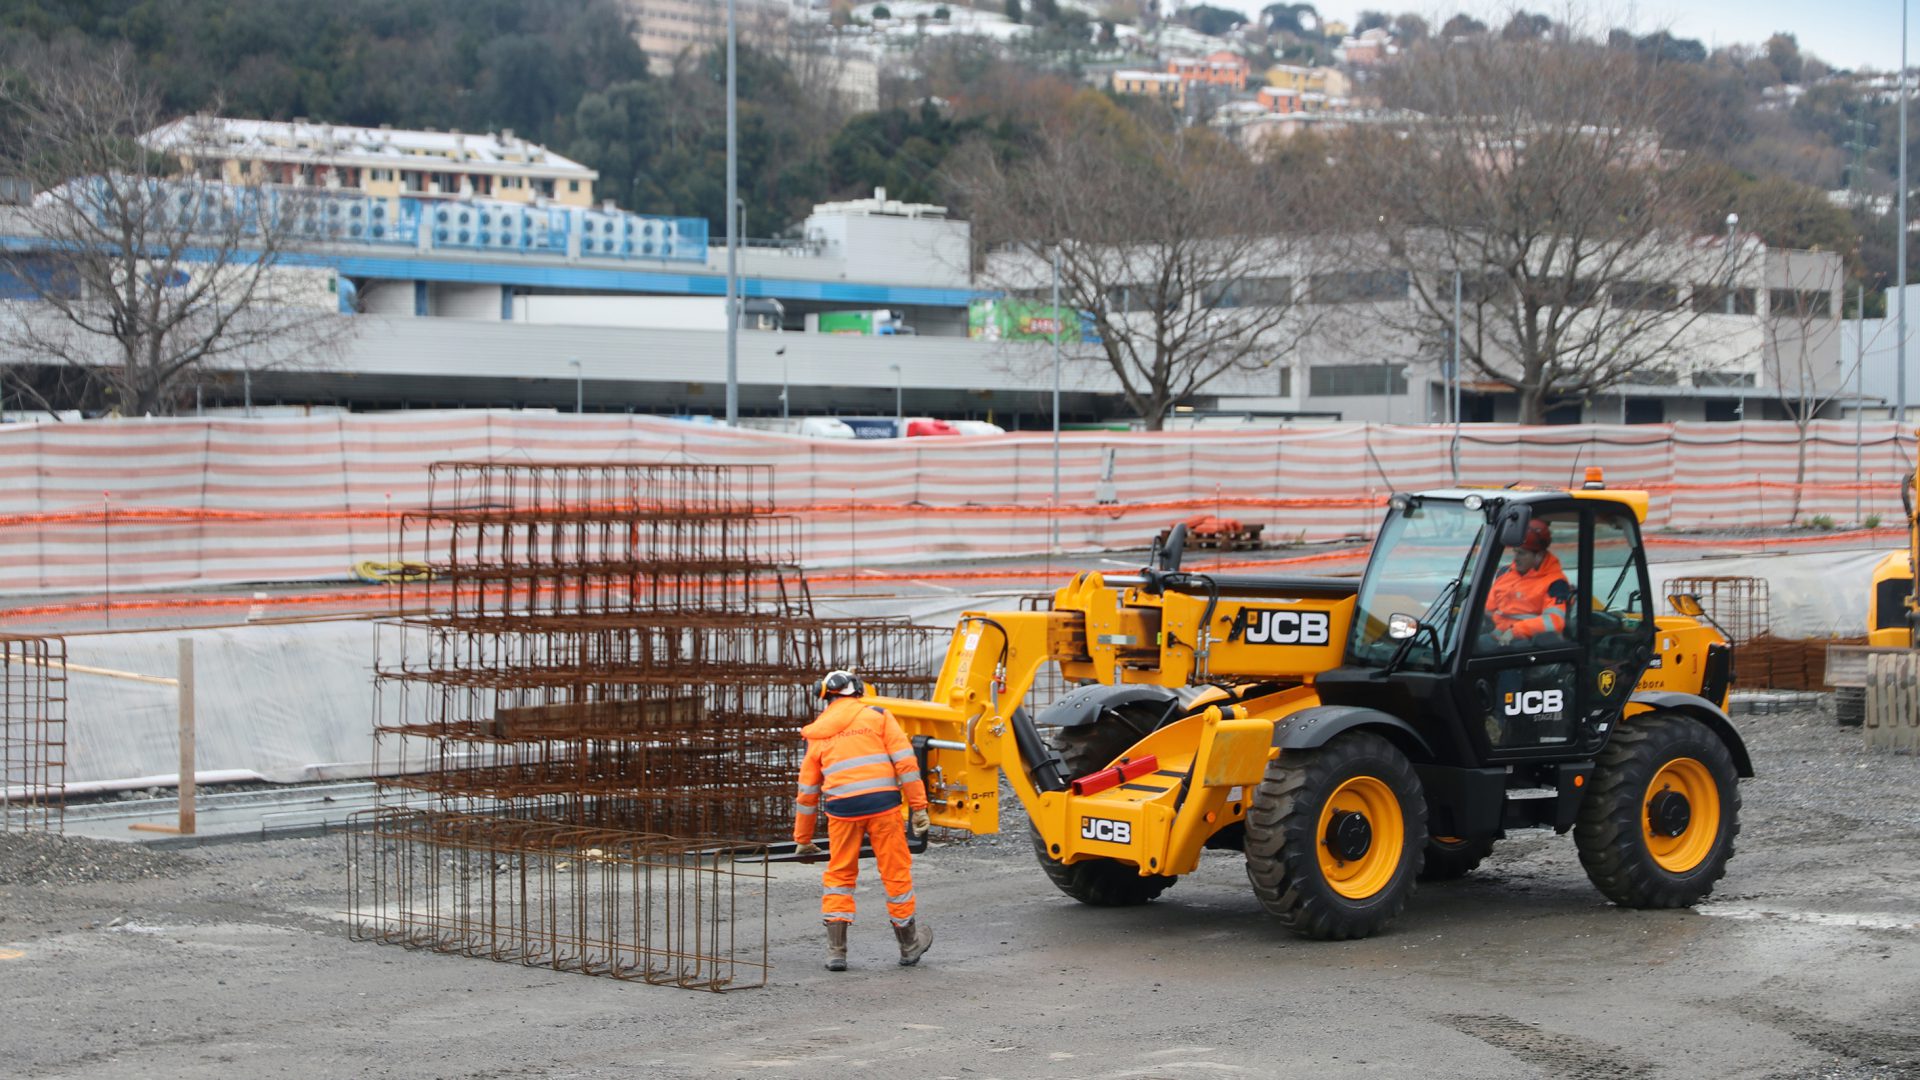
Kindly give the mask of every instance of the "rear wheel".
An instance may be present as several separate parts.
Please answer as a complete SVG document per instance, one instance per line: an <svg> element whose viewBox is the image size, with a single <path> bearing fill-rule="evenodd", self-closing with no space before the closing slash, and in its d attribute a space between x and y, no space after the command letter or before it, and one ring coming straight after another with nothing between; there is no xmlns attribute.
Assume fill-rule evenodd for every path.
<svg viewBox="0 0 1920 1080"><path fill-rule="evenodd" d="M1115 907L1144 905L1157 897L1178 880L1171 875L1141 875L1134 864L1108 859L1086 859L1068 865L1056 858L1037 828L1028 825L1036 857L1052 882L1063 892L1086 905ZM1058 729L1046 742L1062 763L1062 774L1071 780L1104 768L1151 730L1160 717L1160 709L1125 705L1102 712L1093 724Z"/></svg>
<svg viewBox="0 0 1920 1080"><path fill-rule="evenodd" d="M1400 914L1415 887L1426 845L1425 803L1417 776L1405 757L1383 737L1353 731L1311 751L1285 751L1271 763L1254 796L1246 824L1248 875L1263 906L1290 929L1305 937L1327 940L1366 937L1381 930Z"/></svg>
<svg viewBox="0 0 1920 1080"><path fill-rule="evenodd" d="M1437 836L1428 838L1425 850L1424 866L1419 876L1420 881L1453 880L1464 876L1478 867L1491 852L1495 842L1493 837L1470 839Z"/></svg>
<svg viewBox="0 0 1920 1080"><path fill-rule="evenodd" d="M1741 800L1736 769L1724 742L1701 722L1676 713L1651 712L1622 721L1597 760L1592 788L1582 804L1574 833L1583 866L1596 887L1616 904L1639 908L1668 908L1692 905L1709 894L1733 856Z"/></svg>

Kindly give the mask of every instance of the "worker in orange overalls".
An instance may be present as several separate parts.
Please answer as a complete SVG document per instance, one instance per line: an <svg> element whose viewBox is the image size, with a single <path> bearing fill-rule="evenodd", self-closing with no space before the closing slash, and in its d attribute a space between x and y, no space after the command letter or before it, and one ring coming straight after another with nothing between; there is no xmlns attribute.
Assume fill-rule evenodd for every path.
<svg viewBox="0 0 1920 1080"><path fill-rule="evenodd" d="M818 686L818 695L829 702L818 718L802 730L808 745L800 773L794 837L798 853L818 852L812 841L823 796L829 836L829 863L823 874L822 915L828 934L828 971L847 969L847 934L855 913L854 893L863 838L870 844L886 896L886 905L898 940L901 966L915 965L930 946L933 932L915 919L916 907L905 824L900 813L903 793L915 832L924 832L929 824L928 801L914 751L897 719L884 709L861 701L866 687L851 672L840 670L829 672Z"/></svg>
<svg viewBox="0 0 1920 1080"><path fill-rule="evenodd" d="M1492 636L1498 644L1531 643L1542 634L1563 634L1566 628L1571 591L1560 561L1549 549L1552 533L1546 521L1530 521L1521 545L1514 550L1512 563L1494 578L1485 604L1493 627Z"/></svg>

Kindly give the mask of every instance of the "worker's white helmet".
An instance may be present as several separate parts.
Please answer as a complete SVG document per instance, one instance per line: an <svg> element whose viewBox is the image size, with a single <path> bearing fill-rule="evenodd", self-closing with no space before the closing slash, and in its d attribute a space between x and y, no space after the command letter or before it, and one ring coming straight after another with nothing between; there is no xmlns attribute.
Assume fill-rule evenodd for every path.
<svg viewBox="0 0 1920 1080"><path fill-rule="evenodd" d="M823 698L854 697L864 694L864 686L859 678L847 670L835 670L825 674L818 687L818 695Z"/></svg>

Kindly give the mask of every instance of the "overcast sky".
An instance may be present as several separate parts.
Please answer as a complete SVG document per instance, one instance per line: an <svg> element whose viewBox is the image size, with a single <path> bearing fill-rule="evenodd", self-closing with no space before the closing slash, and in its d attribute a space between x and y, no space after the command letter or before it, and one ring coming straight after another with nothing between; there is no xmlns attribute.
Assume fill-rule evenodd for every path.
<svg viewBox="0 0 1920 1080"><path fill-rule="evenodd" d="M1901 0L1694 0L1643 0L1637 3L1577 3L1570 6L1577 16L1604 26L1629 25L1643 33L1666 26L1678 36L1699 39L1711 48L1734 43L1758 44L1778 30L1793 33L1805 49L1842 68L1872 67L1892 71L1900 65ZM1399 4L1384 0L1328 0L1315 4L1324 17L1351 21L1361 10L1414 11L1437 23L1460 8L1433 8L1413 3ZM1559 16L1570 7L1564 1L1536 0L1515 5L1466 5L1464 10L1490 24L1515 7ZM1274 0L1208 0L1216 5L1254 13ZM1909 62L1920 61L1920 38L1911 34L1920 19L1920 2L1910 12ZM1436 20L1433 11L1445 12Z"/></svg>

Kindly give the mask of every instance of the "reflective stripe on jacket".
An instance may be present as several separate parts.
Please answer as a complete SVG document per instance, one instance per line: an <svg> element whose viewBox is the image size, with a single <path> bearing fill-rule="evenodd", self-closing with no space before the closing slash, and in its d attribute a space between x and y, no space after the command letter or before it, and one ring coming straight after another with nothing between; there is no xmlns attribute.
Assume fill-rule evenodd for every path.
<svg viewBox="0 0 1920 1080"><path fill-rule="evenodd" d="M817 719L802 730L808 745L801 769L796 802L795 840L804 842L813 837L816 811L823 807L830 816L844 818L866 816L899 807L903 793L910 807L922 810L929 805L912 746L896 718L883 709L856 698L842 698L830 703Z"/></svg>
<svg viewBox="0 0 1920 1080"><path fill-rule="evenodd" d="M1565 633L1570 589L1557 556L1547 551L1538 567L1530 573L1522 573L1511 564L1496 577L1490 587L1486 607L1496 629L1508 631L1517 637L1530 638L1545 632Z"/></svg>

